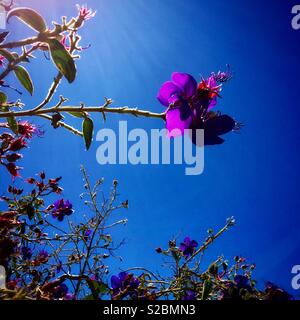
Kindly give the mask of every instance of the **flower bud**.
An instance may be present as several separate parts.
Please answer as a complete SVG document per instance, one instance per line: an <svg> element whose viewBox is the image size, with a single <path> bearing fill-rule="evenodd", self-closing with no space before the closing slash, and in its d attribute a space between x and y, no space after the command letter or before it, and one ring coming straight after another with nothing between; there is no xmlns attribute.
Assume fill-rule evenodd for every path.
<svg viewBox="0 0 300 320"><path fill-rule="evenodd" d="M19 172L17 171L21 169L21 168L16 166L15 163L9 163L5 165L10 174L14 177L16 177L20 176Z"/></svg>
<svg viewBox="0 0 300 320"><path fill-rule="evenodd" d="M154 250L158 253L162 253L162 248L159 247Z"/></svg>
<svg viewBox="0 0 300 320"><path fill-rule="evenodd" d="M36 181L34 178L30 178L26 179L27 183L32 184Z"/></svg>
<svg viewBox="0 0 300 320"><path fill-rule="evenodd" d="M45 173L43 172L42 171L39 175L41 179L45 179Z"/></svg>
<svg viewBox="0 0 300 320"><path fill-rule="evenodd" d="M123 208L128 209L128 204L129 204L128 200L124 201L122 204Z"/></svg>
<svg viewBox="0 0 300 320"><path fill-rule="evenodd" d="M14 162L20 159L21 157L22 159L22 155L17 153L12 153L14 154L10 154L6 156L7 161L10 162Z"/></svg>
<svg viewBox="0 0 300 320"><path fill-rule="evenodd" d="M113 186L116 187L117 187L118 183L118 181L117 180L113 180Z"/></svg>
<svg viewBox="0 0 300 320"><path fill-rule="evenodd" d="M18 151L23 148L27 147L26 141L21 137L16 139L15 139L11 141L8 147L8 150L13 151Z"/></svg>
<svg viewBox="0 0 300 320"><path fill-rule="evenodd" d="M169 243L169 247L171 248L176 246L176 241L174 240L170 240Z"/></svg>

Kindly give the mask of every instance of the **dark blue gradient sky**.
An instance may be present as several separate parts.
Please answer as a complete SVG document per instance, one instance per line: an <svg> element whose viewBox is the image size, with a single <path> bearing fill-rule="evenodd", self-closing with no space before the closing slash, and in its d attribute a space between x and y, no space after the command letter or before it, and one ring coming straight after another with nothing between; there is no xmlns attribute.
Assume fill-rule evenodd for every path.
<svg viewBox="0 0 300 320"><path fill-rule="evenodd" d="M299 162L300 134L299 126L300 109L300 32L291 28L291 9L296 1L186 0L89 0L88 5L97 10L97 15L82 32L84 45L91 43L92 47L84 52L78 64L79 73L76 82L71 86L64 82L57 93L69 98L73 105L83 101L88 105L102 104L104 96L114 99L116 106L128 105L158 112L163 110L155 98L161 83L167 80L173 71L189 72L197 78L231 65L234 72L234 79L224 87L218 109L233 116L245 124L241 134L227 134L224 145L205 148L205 172L200 176L185 176L183 166L99 166L95 157L97 146L95 142L90 151L85 153L82 140L61 129L54 131L44 121L36 120L46 131L45 137L33 140L22 162L25 168L22 174L25 178L43 169L53 176L63 175L64 197L73 201L78 219L84 211L78 196L82 191L82 178L79 171L80 164L84 164L92 177L105 177L108 189L112 179L118 178L122 197L129 199L130 209L118 215L128 217L129 224L116 232L117 238L126 238L127 244L119 251L125 262L114 261L115 268L125 268L133 266L146 266L157 271L162 263L161 257L154 252L154 247L166 245L171 236L190 236L199 240L204 239L207 228L221 228L228 216L235 216L238 224L208 250L206 262L222 254L229 258L240 254L257 264L256 277L262 285L267 280L273 281L295 294L290 286L292 265L300 264L299 231L300 227L299 196L300 169ZM43 98L56 71L49 61L36 60L29 65L37 93L33 99L24 94L26 104L33 106ZM51 22L61 15L74 15L76 0L57 1L19 0L20 5L35 7ZM160 128L164 125L158 120L109 115L106 127L117 128L119 120L127 119L129 128ZM32 34L18 22L13 21L10 26L21 36ZM11 178L2 171L1 188ZM96 122L96 131L104 125L100 114ZM75 125L80 125L77 119L69 119Z"/></svg>

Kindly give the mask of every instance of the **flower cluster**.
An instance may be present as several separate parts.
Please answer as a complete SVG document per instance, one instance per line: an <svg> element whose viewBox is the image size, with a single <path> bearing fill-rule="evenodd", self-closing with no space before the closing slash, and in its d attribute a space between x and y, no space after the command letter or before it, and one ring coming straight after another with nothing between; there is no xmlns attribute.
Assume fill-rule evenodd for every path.
<svg viewBox="0 0 300 320"><path fill-rule="evenodd" d="M27 140L32 138L34 134L35 135L42 136L42 131L35 126L26 121L21 121L16 124L16 128L15 133L5 132L0 135L0 143L1 141L0 150L0 163L5 166L8 171L14 178L20 175L19 171L21 168L15 163L22 158L21 150L28 146ZM0 128L10 128L10 125L7 123L1 123Z"/></svg>
<svg viewBox="0 0 300 320"><path fill-rule="evenodd" d="M238 300L249 299L254 291L251 285L249 277L245 275L236 275L233 280L234 281L227 281L225 285L226 288L221 291L221 294L220 299L223 300L231 299L232 300Z"/></svg>
<svg viewBox="0 0 300 320"><path fill-rule="evenodd" d="M222 84L231 78L231 72L223 72L213 73L206 79L202 78L198 84L192 76L186 73L174 72L171 77L171 81L165 82L160 89L157 98L162 105L167 107L166 114L166 126L169 137L175 137L184 134L185 130L204 129L205 135L205 144L208 145L224 143L224 140L219 136L238 128L237 122L227 115L223 115L211 111L217 104L217 100L220 95Z"/></svg>
<svg viewBox="0 0 300 320"><path fill-rule="evenodd" d="M41 250L36 257L32 262L32 265L36 267L41 265L47 263L49 259L49 253L47 251L43 250Z"/></svg>
<svg viewBox="0 0 300 320"><path fill-rule="evenodd" d="M60 281L55 280L47 283L40 288L40 297L38 297L42 300L72 300L74 299L74 295L69 292L69 288L68 287L65 283L61 283Z"/></svg>
<svg viewBox="0 0 300 320"><path fill-rule="evenodd" d="M292 296L284 290L271 282L267 282L263 291L259 292L254 286L255 282L251 280L250 275L236 275L232 281L225 281L225 288L221 291L220 300L263 300L278 301L282 301L295 300Z"/></svg>
<svg viewBox="0 0 300 320"><path fill-rule="evenodd" d="M31 249L29 247L25 246L24 245L21 249L21 254L23 259L26 260L30 260L33 254Z"/></svg>
<svg viewBox="0 0 300 320"><path fill-rule="evenodd" d="M267 282L265 286L265 300L278 301L285 301L294 300L294 298L287 292L273 283L269 282Z"/></svg>
<svg viewBox="0 0 300 320"><path fill-rule="evenodd" d="M159 247L155 249L157 253L162 253L166 255L170 254L178 260L179 261L184 256L185 260L192 257L196 252L196 250L198 246L198 242L196 240L192 240L190 236L186 236L180 244L179 247L176 244L176 240L170 240L169 243L169 247L166 251Z"/></svg>
<svg viewBox="0 0 300 320"><path fill-rule="evenodd" d="M0 292L0 299L7 294L12 298L14 294L26 298L46 300L66 300L84 298L88 286L94 300L111 292L108 285L104 283L104 278L109 274L109 267L105 262L113 253L115 249L112 244L112 236L107 232L110 228L103 217L108 217L110 212L118 208L124 209L123 202L118 205L113 205L117 194L116 188L118 184L114 182L110 201L105 201L106 205L96 209L87 219L88 213L85 213L86 222L77 224L69 220L69 230L64 230L66 224L58 225L49 216L59 222L73 212L71 201L60 199L53 203L47 206L47 196L54 196L62 191L59 182L62 177L48 179L44 171L33 177L17 181L16 184L25 184L21 190L15 186L9 186L7 190L8 195L2 195L1 200L7 203L7 211L0 213L0 264L9 270L14 271L8 273L6 286L11 292L6 293ZM120 290L126 287L128 291L123 295L134 298L134 293L129 289L128 285L134 289L134 278L127 277L120 285ZM78 271L78 263L87 266L80 274L70 275L71 271ZM97 190L103 180L101 179L90 189L85 184L85 190ZM88 193L87 196L95 201L95 193ZM114 225L124 224L126 220L122 220ZM72 291L78 284L79 288L77 292Z"/></svg>
<svg viewBox="0 0 300 320"><path fill-rule="evenodd" d="M46 181L46 176L44 172L41 172L38 176L38 178L30 178L26 180L29 185L34 187L28 195L24 194L24 189L20 189L14 186L9 185L7 189L9 196L2 196L0 200L5 201L8 205L8 210L0 213L0 264L6 266L9 260L14 255L19 256L25 261L30 261L31 265L38 266L47 262L49 255L45 250L41 250L39 253L35 254L35 258L32 260L34 253L32 248L24 244L24 241L20 241L23 237L15 237L12 235L16 234L29 232L30 238L34 237L38 243L42 240L38 240L48 235L40 228L43 221L43 215L46 215L48 211L44 207L44 202L43 197L52 194L60 193L62 189L58 184L58 183L61 178L49 179Z"/></svg>
<svg viewBox="0 0 300 320"><path fill-rule="evenodd" d="M37 193L42 194L48 191L52 193L60 194L61 193L63 189L59 186L59 182L61 179L61 177L53 178L48 179L48 181L45 180L46 177L44 172L39 173L40 180L34 179L36 178L31 177L27 179L26 180L27 183L36 187L32 192L36 194Z"/></svg>
<svg viewBox="0 0 300 320"><path fill-rule="evenodd" d="M52 213L53 218L57 218L58 221L63 221L65 216L69 216L70 215L75 211L71 208L73 207L71 203L67 200L61 199L59 200L58 200L53 204L53 208Z"/></svg>
<svg viewBox="0 0 300 320"><path fill-rule="evenodd" d="M129 296L131 298L137 297L137 290L140 284L140 283L139 279L133 276L133 274L129 274L125 272L120 272L117 276L115 275L111 277L112 297L114 299L118 298L119 299L126 298L124 297Z"/></svg>
<svg viewBox="0 0 300 320"><path fill-rule="evenodd" d="M167 249L158 248L155 250L170 260L168 276L163 277L144 268L137 268L144 271L138 276L128 272L121 272L116 275L109 276L109 267L104 261L111 257L114 249L112 235L104 233L108 225L105 216L111 207L106 207L101 210L96 207L94 215L77 225L69 221L70 231L64 231L62 225L57 227L47 220L50 214L58 221L63 221L64 217L73 213L71 201L61 199L48 206L45 205L47 196L62 191L58 183L60 178L46 180L46 173L42 172L37 177L25 180L33 188L28 194L14 186L9 186L8 192L11 196L2 196L2 200L7 202L9 210L0 213L0 264L12 271L19 270L8 275L6 287L11 290L8 294L19 293L22 289L22 293L34 299L45 300L101 299L109 296L114 300L152 300L161 299L194 300L290 300L294 299L284 290L271 283L267 283L264 290L258 290L252 276L256 266L248 263L244 257L235 257L232 266L221 256L205 270L200 263L208 246L227 230L234 225L234 218L228 219L225 226L215 234L210 228L203 244L187 235L177 246L176 240L169 240ZM104 201L109 205L117 196L116 188L118 184L114 182L110 201ZM90 197L94 202L97 197L94 192L95 188L85 184L85 190L91 190ZM86 267L78 274L71 274L78 269L78 263ZM125 222L122 220L111 225L117 225ZM98 180L96 186L100 186L103 180ZM118 206L112 208L124 208L122 203ZM4 293L0 293L0 298Z"/></svg>

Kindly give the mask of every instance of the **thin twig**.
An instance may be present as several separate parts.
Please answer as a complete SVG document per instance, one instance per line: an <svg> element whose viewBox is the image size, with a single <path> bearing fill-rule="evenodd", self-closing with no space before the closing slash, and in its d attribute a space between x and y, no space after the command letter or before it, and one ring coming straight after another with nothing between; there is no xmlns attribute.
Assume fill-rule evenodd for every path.
<svg viewBox="0 0 300 320"><path fill-rule="evenodd" d="M83 133L82 132L67 124L61 121L60 121L56 124L59 126L64 128L68 130L74 134L82 137L83 135ZM50 121L52 121L52 117L50 116L41 114L41 115L38 116L46 119Z"/></svg>
<svg viewBox="0 0 300 320"><path fill-rule="evenodd" d="M195 256L196 256L206 250L209 245L215 240L221 236L224 232L228 230L229 226L228 222L218 233L212 236L210 236L208 240L196 251L190 256L180 268L181 271Z"/></svg>

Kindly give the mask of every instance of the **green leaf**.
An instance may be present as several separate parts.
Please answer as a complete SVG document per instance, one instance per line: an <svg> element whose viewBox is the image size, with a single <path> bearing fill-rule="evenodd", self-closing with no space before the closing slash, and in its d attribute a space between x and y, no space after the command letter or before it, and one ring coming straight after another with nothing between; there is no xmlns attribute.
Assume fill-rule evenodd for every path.
<svg viewBox="0 0 300 320"><path fill-rule="evenodd" d="M16 52L12 52L11 55L12 55L14 59L18 59L19 57L18 53Z"/></svg>
<svg viewBox="0 0 300 320"><path fill-rule="evenodd" d="M58 69L64 76L68 81L70 83L71 83L75 80L76 74L76 67L73 59L71 55L66 49L63 44L61 44L58 40L54 39L53 39L48 40L48 41L51 57L54 63Z"/></svg>
<svg viewBox="0 0 300 320"><path fill-rule="evenodd" d="M33 219L35 214L35 210L32 205L28 205L26 208L26 212L28 216L29 220L32 220Z"/></svg>
<svg viewBox="0 0 300 320"><path fill-rule="evenodd" d="M210 292L211 294L212 286L212 282L209 280L205 280L203 285L202 298L201 300L207 300L207 297L208 299Z"/></svg>
<svg viewBox="0 0 300 320"><path fill-rule="evenodd" d="M91 294L90 294L86 296L82 299L85 300L95 300L94 296Z"/></svg>
<svg viewBox="0 0 300 320"><path fill-rule="evenodd" d="M36 214L36 215L38 219L39 224L43 224L43 219L41 214L38 210Z"/></svg>
<svg viewBox="0 0 300 320"><path fill-rule="evenodd" d="M45 21L41 15L34 10L29 8L21 7L13 9L7 13L7 23L11 17L15 16L18 18L28 26L36 31L41 32L42 32L46 31L47 27Z"/></svg>
<svg viewBox="0 0 300 320"><path fill-rule="evenodd" d="M85 142L86 150L89 150L92 140L93 134L93 130L94 126L93 124L93 120L87 117L83 120L82 127L82 129Z"/></svg>
<svg viewBox="0 0 300 320"><path fill-rule="evenodd" d="M15 118L13 117L8 117L7 120L9 127L16 135L18 132L18 124Z"/></svg>
<svg viewBox="0 0 300 320"><path fill-rule="evenodd" d="M83 112L75 112L71 111L73 112L67 112L72 116L78 118L82 118L86 117L86 114Z"/></svg>
<svg viewBox="0 0 300 320"><path fill-rule="evenodd" d="M13 54L7 50L5 49L0 49L0 55L7 59L10 62L14 60L15 58Z"/></svg>
<svg viewBox="0 0 300 320"><path fill-rule="evenodd" d="M107 290L107 288L105 284L101 282L94 280L89 284L93 286L95 292L96 290L97 294L102 294L106 292Z"/></svg>
<svg viewBox="0 0 300 320"><path fill-rule="evenodd" d="M0 104L2 105L6 103L7 101L7 97L5 93L1 92L0 93Z"/></svg>
<svg viewBox="0 0 300 320"><path fill-rule="evenodd" d="M33 89L34 91L33 84L31 78L29 74L25 68L21 66L17 66L14 68L14 72L16 76L25 89L32 95L33 95Z"/></svg>
<svg viewBox="0 0 300 320"><path fill-rule="evenodd" d="M107 289L106 285L103 283L99 284L99 285L97 289L99 294L103 294L106 293Z"/></svg>

